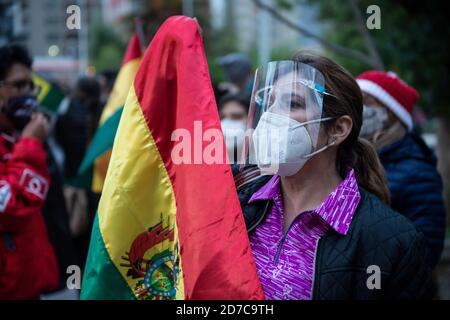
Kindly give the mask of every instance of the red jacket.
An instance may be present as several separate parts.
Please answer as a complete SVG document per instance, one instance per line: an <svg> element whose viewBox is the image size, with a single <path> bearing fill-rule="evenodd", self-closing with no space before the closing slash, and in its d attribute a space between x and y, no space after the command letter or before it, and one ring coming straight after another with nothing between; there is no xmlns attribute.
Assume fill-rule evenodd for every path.
<svg viewBox="0 0 450 320"><path fill-rule="evenodd" d="M0 299L38 299L40 294L57 288L59 279L57 261L51 244L48 239L46 227L41 212L50 183L46 160L46 154L41 143L32 137L21 138L14 144L8 136L1 134L0 139Z"/></svg>

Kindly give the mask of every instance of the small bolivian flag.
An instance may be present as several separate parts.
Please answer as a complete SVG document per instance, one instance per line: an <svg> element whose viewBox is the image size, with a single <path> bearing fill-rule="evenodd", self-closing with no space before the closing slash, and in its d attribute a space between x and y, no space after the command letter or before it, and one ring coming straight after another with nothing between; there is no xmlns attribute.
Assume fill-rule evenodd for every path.
<svg viewBox="0 0 450 320"><path fill-rule="evenodd" d="M199 27L196 20L181 15L170 18L161 26L146 52L129 93L114 142L111 159L94 225L81 293L81 299L264 299L263 293L252 255L244 221L236 191L230 165L226 163L226 152ZM222 159L218 163L208 164L204 161L193 161L197 164L176 161L172 153L178 146L175 132L183 132L184 137L195 135L201 123L200 137L205 137L208 130L220 133ZM208 153L211 141L207 137L193 148L192 157Z"/></svg>
<svg viewBox="0 0 450 320"><path fill-rule="evenodd" d="M64 94L58 87L51 83L46 80L35 72L32 76L32 79L34 83L36 91L36 98L43 107L52 112L56 112L59 108L60 104L64 98Z"/></svg>
<svg viewBox="0 0 450 320"><path fill-rule="evenodd" d="M122 64L115 82L110 96L101 116L98 127L78 171L78 179L80 186L93 189L92 192L101 193L106 175L114 139L126 99L130 88L132 84L140 62L142 58L142 54L141 45L137 33L134 33L128 45Z"/></svg>

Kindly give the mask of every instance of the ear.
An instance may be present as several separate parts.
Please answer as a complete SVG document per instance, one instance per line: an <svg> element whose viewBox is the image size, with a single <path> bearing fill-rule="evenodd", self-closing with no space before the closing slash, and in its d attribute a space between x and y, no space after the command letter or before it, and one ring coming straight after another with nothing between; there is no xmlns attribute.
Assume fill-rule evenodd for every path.
<svg viewBox="0 0 450 320"><path fill-rule="evenodd" d="M347 138L351 131L353 126L353 122L350 116L346 115L340 117L336 120L334 125L330 132L329 137L329 144L339 145L340 144Z"/></svg>

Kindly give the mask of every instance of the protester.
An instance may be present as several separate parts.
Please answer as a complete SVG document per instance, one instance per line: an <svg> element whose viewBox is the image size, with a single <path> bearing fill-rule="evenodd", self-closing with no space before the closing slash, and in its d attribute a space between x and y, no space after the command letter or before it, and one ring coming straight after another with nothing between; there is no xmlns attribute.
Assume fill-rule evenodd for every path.
<svg viewBox="0 0 450 320"><path fill-rule="evenodd" d="M79 167L85 155L88 146L97 127L102 108L101 95L101 87L99 81L92 77L83 77L78 80L74 91L67 105L67 110L59 110L59 116L55 128L56 137L65 154L64 177L65 184L64 189L64 193L70 218L70 227L77 251L78 257L81 262L82 267L86 259L93 217L90 213L91 202L94 201L91 192L78 187L73 181L77 179Z"/></svg>
<svg viewBox="0 0 450 320"><path fill-rule="evenodd" d="M239 195L259 276L267 299L413 299L429 297L430 271L426 263L423 237L414 227L411 222L388 207L389 196L382 167L375 152L368 142L358 138L362 123L363 102L361 92L354 78L345 70L330 59L301 51L290 61L273 62L258 71L252 98L249 114L249 121L255 129L253 136L256 162L263 176L255 180L254 167L233 167ZM371 281L370 275L374 273L377 280Z"/></svg>
<svg viewBox="0 0 450 320"><path fill-rule="evenodd" d="M242 94L246 97L249 97L251 93L252 83L251 71L252 71L251 63L249 59L246 54L240 53L232 53L219 58L219 64L223 69L227 82L219 83L219 89L225 90L231 94Z"/></svg>
<svg viewBox="0 0 450 320"><path fill-rule="evenodd" d="M118 72L114 70L105 70L99 74L98 80L100 85L101 90L101 94L100 101L103 106L106 105L106 104L113 89L113 88Z"/></svg>
<svg viewBox="0 0 450 320"><path fill-rule="evenodd" d="M220 115L222 129L224 136L227 149L228 159L232 162L238 162L242 152L243 145L245 134L248 111L249 104L250 102L241 94L228 94L219 101L219 117Z"/></svg>
<svg viewBox="0 0 450 320"><path fill-rule="evenodd" d="M420 136L412 132L413 126L412 114L413 108L419 99L419 94L415 89L408 85L392 72L368 71L358 76L357 81L363 93L364 105L364 119L362 134L374 144L387 174L388 184L391 195L391 207L411 220L418 230L424 233L428 251L427 262L433 269L437 264L442 253L445 236L445 220L446 214L443 199L443 190L442 181L436 167L437 161L435 156Z"/></svg>
<svg viewBox="0 0 450 320"><path fill-rule="evenodd" d="M24 48L14 45L9 45L0 48L0 176L0 299L38 299L42 293L56 289L59 284L58 266L54 250L48 239L47 230L41 211L47 198L51 180L46 160L47 155L43 145L48 135L49 127L48 120L43 114L38 112L38 103L32 94L34 86L31 71L32 60Z"/></svg>
<svg viewBox="0 0 450 320"><path fill-rule="evenodd" d="M243 95L239 94L228 94L219 100L219 106L218 104L220 120L227 119L241 122L245 125L247 120L248 110L250 101L246 99Z"/></svg>
<svg viewBox="0 0 450 320"><path fill-rule="evenodd" d="M100 99L101 97L101 90L99 82L95 78L89 77L81 77L78 81L68 104L67 105L67 110L60 110L55 129L57 140L63 149L65 154L64 176L66 180L73 178L77 175L78 169L82 161L88 144L97 126L102 107Z"/></svg>

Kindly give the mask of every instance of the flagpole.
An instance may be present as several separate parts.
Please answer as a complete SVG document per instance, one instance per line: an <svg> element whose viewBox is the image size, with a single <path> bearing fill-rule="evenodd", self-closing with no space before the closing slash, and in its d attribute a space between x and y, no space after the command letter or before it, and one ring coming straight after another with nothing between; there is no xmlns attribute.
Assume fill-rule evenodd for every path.
<svg viewBox="0 0 450 320"><path fill-rule="evenodd" d="M135 29L139 39L142 51L143 52L145 52L146 46L145 35L142 18L138 17L137 16L134 20L135 24Z"/></svg>

